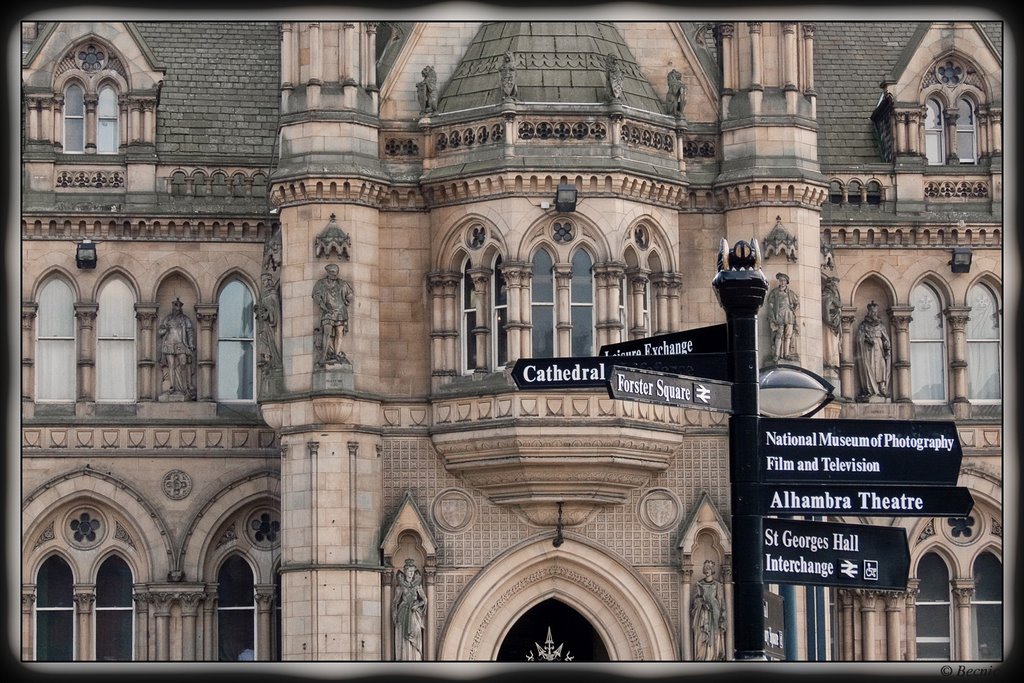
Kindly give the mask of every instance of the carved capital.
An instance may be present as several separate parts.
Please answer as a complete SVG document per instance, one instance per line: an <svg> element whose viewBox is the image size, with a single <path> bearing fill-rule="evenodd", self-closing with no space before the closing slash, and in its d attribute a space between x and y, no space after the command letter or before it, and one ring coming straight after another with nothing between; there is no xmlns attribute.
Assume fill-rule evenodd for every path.
<svg viewBox="0 0 1024 683"><path fill-rule="evenodd" d="M815 23L802 23L801 26L804 39L813 39L815 35L816 27Z"/></svg>
<svg viewBox="0 0 1024 683"><path fill-rule="evenodd" d="M956 579L951 582L952 592L957 605L961 607L970 605L975 591L974 581L971 579Z"/></svg>
<svg viewBox="0 0 1024 683"><path fill-rule="evenodd" d="M757 21L748 21L747 23L748 29L751 34L762 34L763 22Z"/></svg>
<svg viewBox="0 0 1024 683"><path fill-rule="evenodd" d="M94 326L98 311L98 304L92 303L78 303L74 305L75 310L74 314L81 329L90 329Z"/></svg>
<svg viewBox="0 0 1024 683"><path fill-rule="evenodd" d="M724 39L730 39L734 37L735 29L735 25L731 23L722 23L718 25L718 31L720 36Z"/></svg>
<svg viewBox="0 0 1024 683"><path fill-rule="evenodd" d="M947 319L953 331L963 332L969 319L970 307L948 306L945 311Z"/></svg>
<svg viewBox="0 0 1024 683"><path fill-rule="evenodd" d="M448 271L442 272L435 272L428 274L428 286L431 293L449 297L453 297L457 291L461 276L459 273Z"/></svg>
<svg viewBox="0 0 1024 683"><path fill-rule="evenodd" d="M90 612L94 603L95 603L96 596L94 591L85 591L81 592L76 592L73 596L73 600L75 604L77 611L82 612Z"/></svg>

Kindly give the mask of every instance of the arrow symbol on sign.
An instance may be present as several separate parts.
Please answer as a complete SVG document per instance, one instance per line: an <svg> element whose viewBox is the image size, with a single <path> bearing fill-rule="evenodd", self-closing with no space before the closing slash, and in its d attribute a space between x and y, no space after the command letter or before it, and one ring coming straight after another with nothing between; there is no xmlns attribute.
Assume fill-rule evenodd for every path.
<svg viewBox="0 0 1024 683"><path fill-rule="evenodd" d="M847 576L851 578L856 578L858 571L856 563L849 560L842 560L841 572Z"/></svg>
<svg viewBox="0 0 1024 683"><path fill-rule="evenodd" d="M696 398L700 400L705 403L709 403L711 393L709 389L703 385L697 384L695 387L695 392Z"/></svg>

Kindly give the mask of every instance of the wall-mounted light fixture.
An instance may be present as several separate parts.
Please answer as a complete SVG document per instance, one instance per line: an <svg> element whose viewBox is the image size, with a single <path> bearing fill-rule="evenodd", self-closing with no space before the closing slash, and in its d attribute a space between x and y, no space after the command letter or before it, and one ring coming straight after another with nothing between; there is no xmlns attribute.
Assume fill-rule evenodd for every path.
<svg viewBox="0 0 1024 683"><path fill-rule="evenodd" d="M560 212L571 212L575 211L577 202L577 188L571 184L560 184L557 189L556 193L555 204L556 210Z"/></svg>
<svg viewBox="0 0 1024 683"><path fill-rule="evenodd" d="M972 261L972 249L969 247L955 247L952 252L952 257L949 263L952 273L969 273Z"/></svg>
<svg viewBox="0 0 1024 683"><path fill-rule="evenodd" d="M97 255L96 244L92 242L89 238L86 238L76 245L76 256L75 254L76 266L80 269L92 269L96 267L97 259Z"/></svg>

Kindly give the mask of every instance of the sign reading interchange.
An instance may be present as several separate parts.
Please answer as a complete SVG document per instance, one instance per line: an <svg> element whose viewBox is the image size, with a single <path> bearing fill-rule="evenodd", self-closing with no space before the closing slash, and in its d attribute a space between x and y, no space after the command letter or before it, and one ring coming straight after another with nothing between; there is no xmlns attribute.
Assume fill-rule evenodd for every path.
<svg viewBox="0 0 1024 683"><path fill-rule="evenodd" d="M833 421L777 418L760 418L759 423L758 448L764 482L817 483L878 483L955 485L959 474L962 450L955 423L946 421L837 420Z"/></svg>

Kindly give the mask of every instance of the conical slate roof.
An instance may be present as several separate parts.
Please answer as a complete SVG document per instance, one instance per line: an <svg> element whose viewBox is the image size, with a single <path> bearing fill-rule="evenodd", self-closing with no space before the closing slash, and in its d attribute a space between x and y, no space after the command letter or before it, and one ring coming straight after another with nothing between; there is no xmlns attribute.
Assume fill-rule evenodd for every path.
<svg viewBox="0 0 1024 683"><path fill-rule="evenodd" d="M622 74L621 104L661 114L661 101L637 65L633 56L615 27L607 22L542 22L489 22L482 25L444 89L438 103L438 113L448 113L501 103L503 99L500 71L506 51L511 52L517 90L515 99L520 102L603 103L611 101L608 73L608 56L617 57Z"/></svg>

